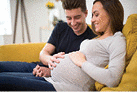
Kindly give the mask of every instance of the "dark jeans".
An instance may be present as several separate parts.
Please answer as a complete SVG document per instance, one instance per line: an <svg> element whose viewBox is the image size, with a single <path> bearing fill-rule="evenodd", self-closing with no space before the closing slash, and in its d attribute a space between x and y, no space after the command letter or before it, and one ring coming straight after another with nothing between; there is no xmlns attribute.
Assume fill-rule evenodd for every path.
<svg viewBox="0 0 137 92"><path fill-rule="evenodd" d="M2 72L4 73L0 73L0 90L3 91L56 91L52 84L47 81L42 77L36 77L31 73L25 73L9 72Z"/></svg>
<svg viewBox="0 0 137 92"><path fill-rule="evenodd" d="M33 68L35 68L37 64L41 66L46 66L42 64L43 63L37 62L33 63L21 62L17 62L13 61L15 62L11 61L10 62L8 61L6 62L0 62L0 72L22 72L29 73L33 71Z"/></svg>
<svg viewBox="0 0 137 92"><path fill-rule="evenodd" d="M20 62L15 62L9 61L11 62L0 62L0 90L3 91L55 91L55 89L52 84L48 82L42 77L36 77L32 74L33 68L35 68L37 64L41 65L39 66L45 66L40 63L32 63Z"/></svg>

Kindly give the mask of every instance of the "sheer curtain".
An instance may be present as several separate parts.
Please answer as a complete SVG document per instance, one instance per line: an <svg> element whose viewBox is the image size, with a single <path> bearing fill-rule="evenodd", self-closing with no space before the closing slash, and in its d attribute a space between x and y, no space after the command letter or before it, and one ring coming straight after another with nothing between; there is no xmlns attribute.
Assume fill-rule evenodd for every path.
<svg viewBox="0 0 137 92"><path fill-rule="evenodd" d="M10 0L0 0L0 13L1 11L0 16L0 35L11 35L12 34L11 25L11 18L10 5Z"/></svg>

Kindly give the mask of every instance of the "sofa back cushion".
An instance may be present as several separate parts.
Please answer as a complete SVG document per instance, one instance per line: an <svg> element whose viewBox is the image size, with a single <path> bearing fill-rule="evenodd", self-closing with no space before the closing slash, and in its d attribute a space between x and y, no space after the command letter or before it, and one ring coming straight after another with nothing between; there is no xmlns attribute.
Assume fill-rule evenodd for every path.
<svg viewBox="0 0 137 92"><path fill-rule="evenodd" d="M4 45L0 45L0 61L14 61L29 62L33 62L40 61L39 58L39 54L42 49L46 43L23 43L21 44L14 44Z"/></svg>
<svg viewBox="0 0 137 92"><path fill-rule="evenodd" d="M126 52L126 62L127 64L125 65L129 65L128 64L131 59L131 58L135 52L137 47L137 14L133 14L129 16L124 27L122 31L126 38L127 43Z"/></svg>

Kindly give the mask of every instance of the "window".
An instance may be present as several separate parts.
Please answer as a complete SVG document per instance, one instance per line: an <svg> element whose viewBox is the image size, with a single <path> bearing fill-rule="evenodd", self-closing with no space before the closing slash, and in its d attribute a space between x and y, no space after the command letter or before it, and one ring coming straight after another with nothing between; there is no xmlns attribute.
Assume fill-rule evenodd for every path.
<svg viewBox="0 0 137 92"><path fill-rule="evenodd" d="M12 34L11 25L11 18L10 5L10 0L0 0L0 13L1 11L0 16L0 35L11 35Z"/></svg>

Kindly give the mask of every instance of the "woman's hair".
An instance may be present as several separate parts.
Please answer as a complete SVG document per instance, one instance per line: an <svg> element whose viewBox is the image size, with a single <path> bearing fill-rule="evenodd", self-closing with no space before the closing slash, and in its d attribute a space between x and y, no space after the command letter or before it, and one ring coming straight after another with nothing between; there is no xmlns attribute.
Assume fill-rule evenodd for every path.
<svg viewBox="0 0 137 92"><path fill-rule="evenodd" d="M122 5L119 0L96 0L93 2L93 6L96 2L102 2L100 3L104 6L103 7L106 11L110 17L111 25L111 27L113 34L118 31L122 31L123 27L124 14L124 10ZM94 30L94 26L92 22L92 26Z"/></svg>
<svg viewBox="0 0 137 92"><path fill-rule="evenodd" d="M62 1L62 5L64 9L71 10L72 9L81 8L82 12L85 12L87 9L86 4L86 0L60 0Z"/></svg>

